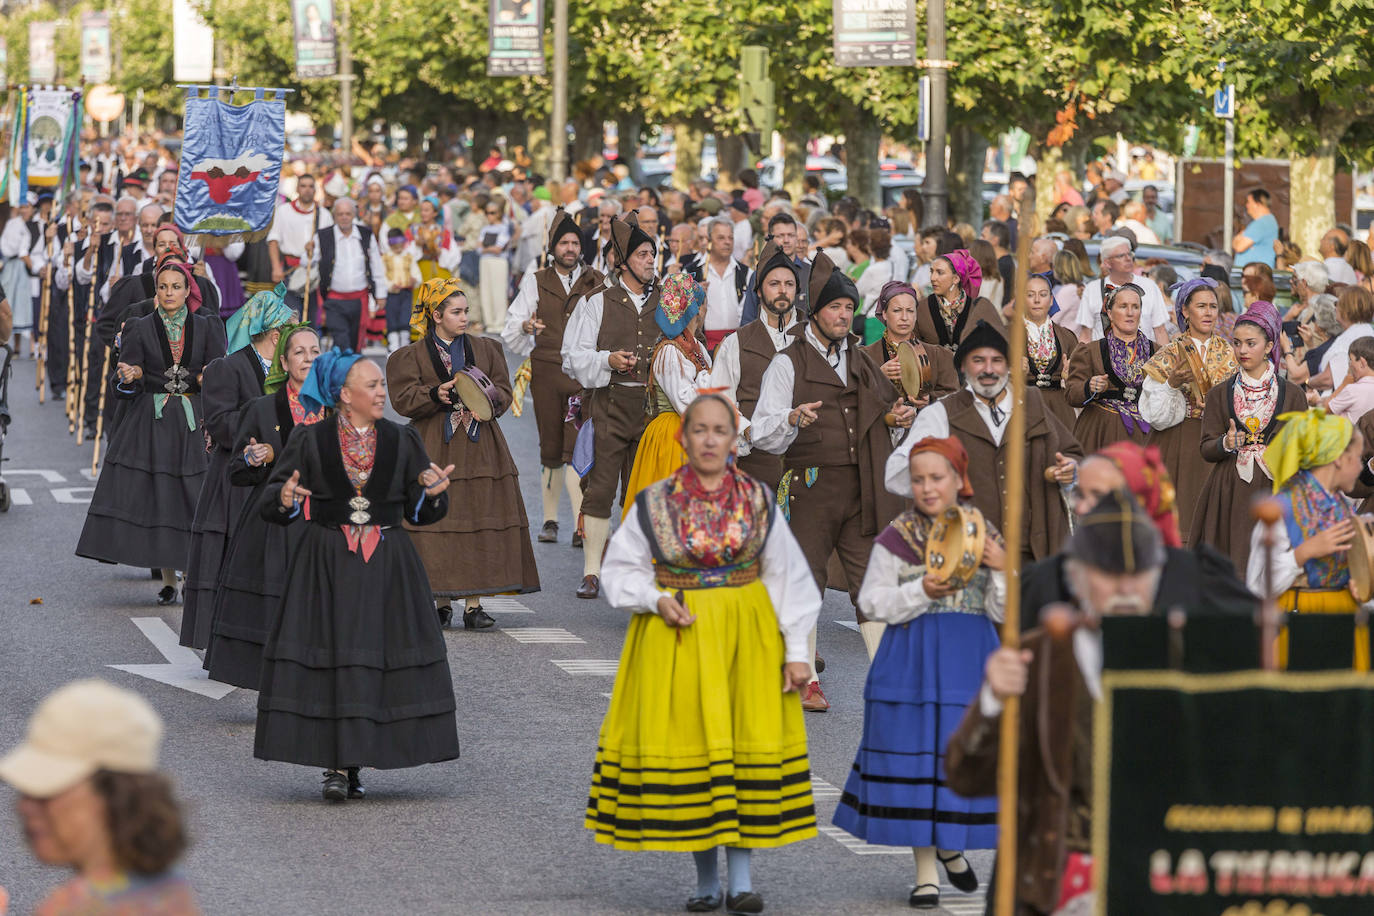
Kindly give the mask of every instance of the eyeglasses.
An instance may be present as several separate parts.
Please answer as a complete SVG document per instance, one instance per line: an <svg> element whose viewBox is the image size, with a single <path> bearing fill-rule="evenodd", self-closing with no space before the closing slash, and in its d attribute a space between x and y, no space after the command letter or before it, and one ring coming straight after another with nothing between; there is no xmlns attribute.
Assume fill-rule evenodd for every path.
<svg viewBox="0 0 1374 916"><path fill-rule="evenodd" d="M496 210L487 210L486 213L488 215L499 216L502 211Z"/></svg>

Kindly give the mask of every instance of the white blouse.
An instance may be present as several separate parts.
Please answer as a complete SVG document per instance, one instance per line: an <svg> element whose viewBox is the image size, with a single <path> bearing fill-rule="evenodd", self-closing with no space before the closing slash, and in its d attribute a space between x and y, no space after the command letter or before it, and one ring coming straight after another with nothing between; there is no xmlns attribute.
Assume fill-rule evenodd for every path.
<svg viewBox="0 0 1374 916"><path fill-rule="evenodd" d="M667 397L676 412L681 415L697 396L699 388L709 387L711 372L711 359L705 348L701 348L707 365L706 369L698 371L695 365L674 345L669 344L660 347L654 358L652 369L655 382Z"/></svg>
<svg viewBox="0 0 1374 916"><path fill-rule="evenodd" d="M899 575L905 563L882 545L875 543L872 548L858 601L859 607L866 617L892 625L897 625L908 622L927 612L935 601L927 595L923 586L924 575L906 583L899 583ZM990 619L1000 623L1004 617L1006 584L1005 573L999 570L990 570L990 581L985 597L984 609Z"/></svg>

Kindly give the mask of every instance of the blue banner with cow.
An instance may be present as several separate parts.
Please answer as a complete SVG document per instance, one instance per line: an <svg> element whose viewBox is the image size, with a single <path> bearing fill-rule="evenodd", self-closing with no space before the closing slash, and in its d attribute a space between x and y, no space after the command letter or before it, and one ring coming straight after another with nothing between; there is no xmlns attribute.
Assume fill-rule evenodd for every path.
<svg viewBox="0 0 1374 916"><path fill-rule="evenodd" d="M213 86L203 98L200 87L193 87L186 97L182 151L174 212L176 225L188 234L212 237L219 242L260 239L270 230L275 208L285 146L285 98L264 98L264 90L254 90L255 98L246 104L234 105Z"/></svg>

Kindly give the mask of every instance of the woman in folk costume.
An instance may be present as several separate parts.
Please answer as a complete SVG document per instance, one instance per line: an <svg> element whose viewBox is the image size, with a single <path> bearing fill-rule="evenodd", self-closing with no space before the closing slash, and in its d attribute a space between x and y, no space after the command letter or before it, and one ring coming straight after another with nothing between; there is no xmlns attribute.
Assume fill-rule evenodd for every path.
<svg viewBox="0 0 1374 916"><path fill-rule="evenodd" d="M1239 369L1230 343L1218 330L1219 307L1215 280L1201 276L1172 286L1179 335L1147 361L1139 408L1142 417L1152 426L1148 443L1157 447L1177 491L1180 528L1186 538L1190 534L1193 518L1201 498L1207 467L1198 448L1201 439L1204 401L1209 390L1232 376Z"/></svg>
<svg viewBox="0 0 1374 916"><path fill-rule="evenodd" d="M176 568L185 563L188 540L208 462L202 429L201 379L207 365L225 354L224 332L218 318L193 312L199 304L199 290L187 265L169 260L156 273L157 307L153 313L130 321L123 330L114 394L130 403L124 419L113 434L76 550L78 556L137 567L162 569L163 585L157 600L167 606L176 600Z"/></svg>
<svg viewBox="0 0 1374 916"><path fill-rule="evenodd" d="M261 497L257 510L269 522L303 528L290 559L280 607L264 644L254 755L261 759L325 767L322 794L330 802L364 796L358 768L399 769L458 757L454 696L442 629L435 615L426 571L402 523L431 524L446 515L451 467L431 464L417 430L385 420L386 388L380 368L352 351L335 349L316 359L299 396L307 413L336 408L324 421L293 431Z"/></svg>
<svg viewBox="0 0 1374 916"><path fill-rule="evenodd" d="M1037 387L1047 411L1055 415L1071 431L1077 423L1077 413L1068 401L1066 385L1071 359L1080 342L1072 332L1053 321L1051 315L1056 305L1051 286L1052 273L1042 273L1028 276L1026 288L1026 336L1027 383Z"/></svg>
<svg viewBox="0 0 1374 916"><path fill-rule="evenodd" d="M996 328L1002 328L1004 323L999 310L988 300L979 296L982 274L978 261L963 248L937 257L932 261L930 274L933 291L917 314L916 336L928 345L942 347L953 353L965 336L975 328L981 320Z"/></svg>
<svg viewBox="0 0 1374 916"><path fill-rule="evenodd" d="M271 371L282 327L294 323L294 311L284 303L285 286L280 284L273 290L257 292L227 323L229 355L206 366L201 395L210 456L207 474L199 498L192 527L183 593L183 610L180 631L180 644L201 649L208 647L216 585L223 557L237 525L248 491L230 483L230 466L240 421L247 406L264 393L264 382Z"/></svg>
<svg viewBox="0 0 1374 916"><path fill-rule="evenodd" d="M467 334L470 307L457 278L435 278L423 283L417 293L411 328L418 340L388 357L386 372L394 410L411 420L427 450L440 463L452 466L454 511L423 530L412 530L411 536L429 574L431 588L440 601L440 616L446 626L452 621L452 598L466 599L462 618L465 629L487 629L495 622L481 606L481 596L539 591L539 585L518 472L497 419L510 405L513 394L505 357L499 340ZM490 380L491 421L479 420L459 396L454 377L473 368Z"/></svg>
<svg viewBox="0 0 1374 916"><path fill-rule="evenodd" d="M996 799L965 799L944 785L943 751L969 703L976 702L987 657L1001 645L995 623L1002 621L1005 604L1004 550L1000 533L988 525L980 566L965 587L934 577L926 568L926 547L935 519L952 506L966 503L974 494L967 475L968 457L958 438L924 438L912 447L909 468L915 504L896 518L876 539L859 598L860 609L873 622L886 626L872 661L864 691L865 705L863 737L834 819L835 825L872 844L913 847L917 878L908 902L915 908L939 906L938 858L955 888L971 894L979 885L962 851L994 847L997 839Z"/></svg>
<svg viewBox="0 0 1374 916"><path fill-rule="evenodd" d="M620 849L693 852L698 884L686 910L761 913L764 900L752 887L749 870L751 850L781 846L817 835L799 690L809 680L807 637L820 611L820 597L807 562L766 486L736 468L730 458L738 433L737 412L725 396L708 392L684 410L681 431L688 464L638 494L635 510L611 539L603 570L607 598L615 606L632 612L611 701L601 729L585 823L600 842ZM725 846L730 880L723 894L719 876L719 846Z"/></svg>
<svg viewBox="0 0 1374 916"><path fill-rule="evenodd" d="M249 689L258 688L263 648L270 626L280 606L289 560L305 526L280 526L265 521L257 510L261 494L293 430L311 425L326 417L326 410L308 411L299 394L320 351L319 333L308 323L282 327L273 362L263 387L267 394L252 401L243 412L228 469L233 487L247 493L235 533L226 552L215 596L210 639L204 663L212 680Z"/></svg>
<svg viewBox="0 0 1374 916"><path fill-rule="evenodd" d="M437 197L427 196L420 200L417 210L419 218L406 229L406 237L418 262L418 266L423 280L450 278L458 268L461 252L450 231L444 227Z"/></svg>
<svg viewBox="0 0 1374 916"><path fill-rule="evenodd" d="M1347 419L1312 408L1280 417L1286 422L1265 449L1265 460L1273 472L1273 491L1282 509L1282 520L1274 528L1274 549L1268 570L1262 540L1267 526L1255 522L1251 538L1251 552L1246 573L1247 584L1257 594L1277 597L1283 611L1302 613L1353 613L1359 608L1350 591L1349 549L1352 545L1356 515L1344 494L1355 486L1362 468L1363 436Z"/></svg>
<svg viewBox="0 0 1374 916"><path fill-rule="evenodd" d="M919 295L905 282L894 280L884 284L880 290L874 308L874 315L883 325L882 337L865 348L875 363L896 388L900 397L905 398L917 409L959 389L959 379L950 352L940 347L926 345L915 334ZM924 359L923 374L924 396L917 397L918 392L905 392L902 381L897 347L903 342L909 342L914 348L919 359Z"/></svg>
<svg viewBox="0 0 1374 916"><path fill-rule="evenodd" d="M706 299L706 289L689 274L677 272L664 280L655 319L662 335L655 346L651 360L651 378L646 393L646 412L651 417L640 439L623 498L622 521L632 511L636 494L650 485L669 476L687 461L681 442L681 413L696 397L700 388L709 385L711 358L697 336L701 321L699 313Z"/></svg>
<svg viewBox="0 0 1374 916"><path fill-rule="evenodd" d="M1208 543L1230 557L1237 573L1247 568L1253 522L1251 511L1254 500L1269 493L1273 473L1265 462L1264 449L1279 429L1284 414L1304 410L1307 405L1302 389L1278 376L1281 324L1277 309L1270 302L1255 302L1234 324L1232 345L1239 370L1222 384L1215 385L1205 397L1200 442L1201 457L1211 464L1190 531L1190 544Z"/></svg>
<svg viewBox="0 0 1374 916"><path fill-rule="evenodd" d="M1133 282L1111 289L1104 301L1102 315L1104 337L1075 349L1070 361L1066 390L1068 404L1082 409L1074 426L1075 437L1087 454L1114 442L1129 439L1142 445L1151 429L1139 412L1139 399L1145 366L1154 353L1154 344L1140 328L1144 291Z"/></svg>

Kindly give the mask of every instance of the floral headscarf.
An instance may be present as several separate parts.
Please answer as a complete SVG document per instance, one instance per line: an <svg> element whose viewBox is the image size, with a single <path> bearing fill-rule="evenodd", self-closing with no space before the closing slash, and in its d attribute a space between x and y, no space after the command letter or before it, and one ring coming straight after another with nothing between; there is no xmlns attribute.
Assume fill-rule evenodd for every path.
<svg viewBox="0 0 1374 916"><path fill-rule="evenodd" d="M434 277L424 282L416 291L410 325L413 337L423 337L431 327L433 310L451 296L457 294L462 294L461 284L458 278L450 278Z"/></svg>

